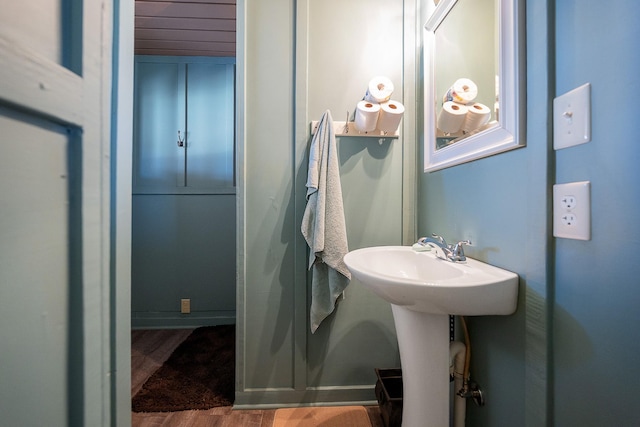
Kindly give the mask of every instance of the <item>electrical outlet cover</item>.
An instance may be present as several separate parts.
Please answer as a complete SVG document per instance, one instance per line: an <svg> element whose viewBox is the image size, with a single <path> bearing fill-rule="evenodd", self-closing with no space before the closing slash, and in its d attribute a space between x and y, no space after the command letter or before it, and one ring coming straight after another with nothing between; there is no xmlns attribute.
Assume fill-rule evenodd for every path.
<svg viewBox="0 0 640 427"><path fill-rule="evenodd" d="M189 314L191 313L190 300L191 299L181 299L181 313L184 314Z"/></svg>
<svg viewBox="0 0 640 427"><path fill-rule="evenodd" d="M557 237L582 240L591 240L591 226L590 213L591 209L590 192L590 182L587 181L553 185L553 235Z"/></svg>
<svg viewBox="0 0 640 427"><path fill-rule="evenodd" d="M555 98L553 104L554 149L557 150L585 143L591 141L591 108L590 104L591 94L591 87L589 82L581 86Z"/></svg>

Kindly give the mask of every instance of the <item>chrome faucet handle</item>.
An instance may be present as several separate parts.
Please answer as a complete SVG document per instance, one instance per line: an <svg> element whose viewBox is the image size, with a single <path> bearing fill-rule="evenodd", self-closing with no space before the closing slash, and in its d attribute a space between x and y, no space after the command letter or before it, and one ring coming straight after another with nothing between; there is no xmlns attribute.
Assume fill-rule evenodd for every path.
<svg viewBox="0 0 640 427"><path fill-rule="evenodd" d="M464 253L463 246L466 245L472 245L472 242L469 240L463 240L455 244L452 248L452 257L455 258L455 261L466 261L466 257Z"/></svg>

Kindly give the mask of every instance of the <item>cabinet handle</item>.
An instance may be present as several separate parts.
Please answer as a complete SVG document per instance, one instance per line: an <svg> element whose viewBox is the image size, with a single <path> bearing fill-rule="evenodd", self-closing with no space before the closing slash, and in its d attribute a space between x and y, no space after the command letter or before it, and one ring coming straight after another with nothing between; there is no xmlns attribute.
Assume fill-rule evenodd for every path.
<svg viewBox="0 0 640 427"><path fill-rule="evenodd" d="M178 138L177 143L178 147L183 147L184 145L184 138L181 139L180 132L178 129Z"/></svg>

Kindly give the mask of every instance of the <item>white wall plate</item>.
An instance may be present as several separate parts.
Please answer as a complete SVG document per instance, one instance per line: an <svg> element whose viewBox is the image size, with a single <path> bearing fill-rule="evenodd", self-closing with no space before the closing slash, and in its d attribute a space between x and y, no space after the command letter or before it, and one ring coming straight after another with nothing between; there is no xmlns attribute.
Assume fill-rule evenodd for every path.
<svg viewBox="0 0 640 427"><path fill-rule="evenodd" d="M558 184L553 186L553 236L558 237L582 240L591 240L591 226L590 213L591 209L590 192L590 181L583 181L563 184Z"/></svg>
<svg viewBox="0 0 640 427"><path fill-rule="evenodd" d="M591 85L587 83L581 86L555 98L553 104L554 149L557 150L585 143L591 140L591 112L590 99Z"/></svg>

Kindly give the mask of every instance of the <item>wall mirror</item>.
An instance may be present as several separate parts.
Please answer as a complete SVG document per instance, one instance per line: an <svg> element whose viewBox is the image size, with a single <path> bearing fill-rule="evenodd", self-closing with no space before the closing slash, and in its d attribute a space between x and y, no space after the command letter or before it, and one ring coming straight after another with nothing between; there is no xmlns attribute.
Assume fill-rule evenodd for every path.
<svg viewBox="0 0 640 427"><path fill-rule="evenodd" d="M525 80L523 75L522 61L524 57L524 38L522 34L523 11L519 0L439 0L424 26L423 52L424 64L424 172L434 171L525 146L524 100Z"/></svg>

